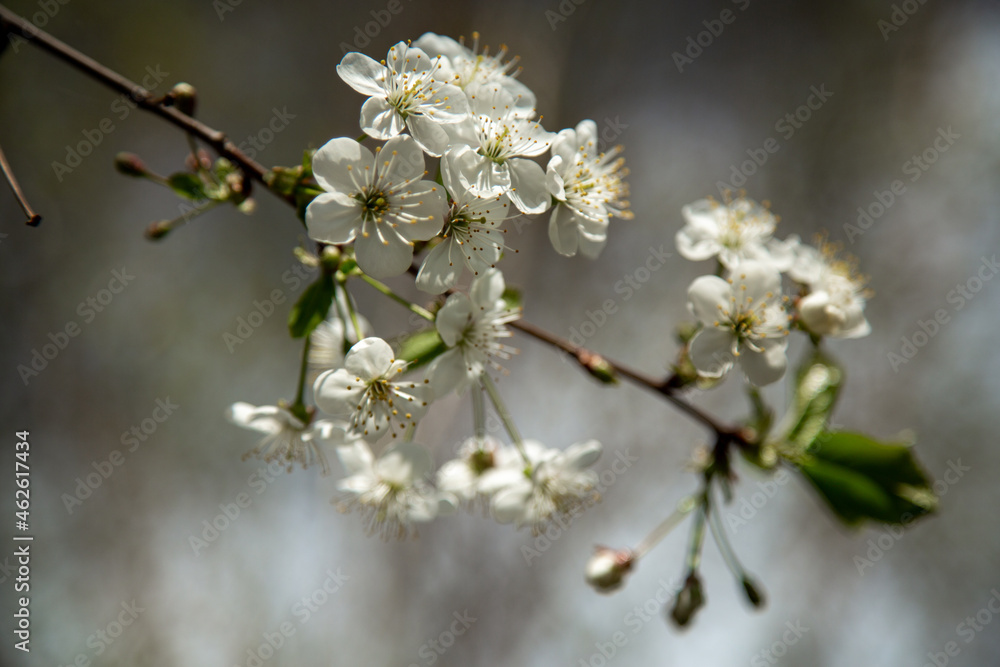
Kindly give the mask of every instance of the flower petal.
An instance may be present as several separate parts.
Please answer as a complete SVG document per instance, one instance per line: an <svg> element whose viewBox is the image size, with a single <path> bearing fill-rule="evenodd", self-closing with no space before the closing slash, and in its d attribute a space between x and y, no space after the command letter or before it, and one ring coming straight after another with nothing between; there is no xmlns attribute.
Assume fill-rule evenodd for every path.
<svg viewBox="0 0 1000 667"><path fill-rule="evenodd" d="M711 325L719 319L721 313L728 313L732 304L732 286L725 280L717 276L702 276L695 279L688 288L689 308L694 316L703 324Z"/></svg>
<svg viewBox="0 0 1000 667"><path fill-rule="evenodd" d="M366 383L376 379L384 378L390 369L395 358L391 346L379 337L369 337L355 344L347 354L344 364L346 372Z"/></svg>
<svg viewBox="0 0 1000 667"><path fill-rule="evenodd" d="M318 377L314 384L314 400L318 408L326 413L338 418L345 419L351 418L354 414L363 394L366 390L365 382L357 380L356 374L344 369L325 372Z"/></svg>
<svg viewBox="0 0 1000 667"><path fill-rule="evenodd" d="M404 129L405 123L396 109L391 106L385 98L371 97L362 105L360 116L360 126L367 135L380 140L386 140L396 136Z"/></svg>
<svg viewBox="0 0 1000 667"><path fill-rule="evenodd" d="M760 346L764 349L758 352L745 346L740 356L740 364L748 380L756 386L762 386L770 384L780 379L785 373L787 362L785 351L787 346L787 341L770 339Z"/></svg>
<svg viewBox="0 0 1000 667"><path fill-rule="evenodd" d="M455 346L469 324L473 314L473 306L469 296L459 293L449 296L445 303L437 313L435 323L437 329L443 341L450 347Z"/></svg>
<svg viewBox="0 0 1000 667"><path fill-rule="evenodd" d="M385 97L386 93L381 84L385 79L387 68L368 56L357 52L348 52L336 68L338 75L350 86L358 92L370 96L378 96Z"/></svg>
<svg viewBox="0 0 1000 667"><path fill-rule="evenodd" d="M736 339L731 330L712 327L707 327L698 332L691 341L689 352L692 363L700 374L709 377L721 377L731 368L734 360L734 351Z"/></svg>
<svg viewBox="0 0 1000 667"><path fill-rule="evenodd" d="M428 154L435 157L440 157L447 149L450 141L450 137L440 124L423 115L413 114L407 117L406 125L416 143Z"/></svg>
<svg viewBox="0 0 1000 667"><path fill-rule="evenodd" d="M308 206L306 210L306 225L310 238L318 241L337 244L348 243L354 240L361 225L361 211L357 202L342 192L329 192L318 195Z"/></svg>
<svg viewBox="0 0 1000 667"><path fill-rule="evenodd" d="M543 213L551 207L551 197L546 186L546 177L545 173L539 164L531 160L520 158L512 158L507 161L510 173L510 191L508 195L517 208L523 213L532 214Z"/></svg>
<svg viewBox="0 0 1000 667"><path fill-rule="evenodd" d="M349 195L359 191L358 182L364 181L374 163L373 153L354 139L342 137L330 140L316 151L312 160L312 165L314 176L321 187L328 191L342 192Z"/></svg>
<svg viewBox="0 0 1000 667"><path fill-rule="evenodd" d="M557 204L553 209L550 219L548 230L549 238L556 252L564 256L571 257L576 255L579 242L579 236L575 213L570 208L563 204Z"/></svg>
<svg viewBox="0 0 1000 667"><path fill-rule="evenodd" d="M413 254L413 247L411 243L403 239L389 223L367 222L362 233L355 241L355 257L359 267L366 273L375 278L391 277L402 274L409 268Z"/></svg>

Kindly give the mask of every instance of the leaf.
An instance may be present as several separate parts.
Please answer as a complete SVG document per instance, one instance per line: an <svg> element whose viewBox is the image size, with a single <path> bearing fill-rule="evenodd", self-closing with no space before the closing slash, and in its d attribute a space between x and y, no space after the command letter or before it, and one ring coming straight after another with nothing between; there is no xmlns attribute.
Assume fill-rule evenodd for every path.
<svg viewBox="0 0 1000 667"><path fill-rule="evenodd" d="M207 199L207 197L202 180L197 175L186 172L178 172L171 175L168 180L169 187L176 193L181 196L195 201Z"/></svg>
<svg viewBox="0 0 1000 667"><path fill-rule="evenodd" d="M448 347L443 341L435 328L429 328L417 332L409 336L402 342L397 358L409 362L408 371L427 364L448 350Z"/></svg>
<svg viewBox="0 0 1000 667"><path fill-rule="evenodd" d="M288 324L290 333L293 338L302 338L309 335L327 316L334 297L334 284L332 276L324 274L319 277L317 281L310 285L292 308L289 317Z"/></svg>
<svg viewBox="0 0 1000 667"><path fill-rule="evenodd" d="M937 502L927 477L915 459L911 447L900 444L885 444L860 434L837 432L823 432L810 446L806 457L798 462L799 469L837 515L847 524L854 525L866 519L887 523L908 523L915 518L934 511Z"/></svg>

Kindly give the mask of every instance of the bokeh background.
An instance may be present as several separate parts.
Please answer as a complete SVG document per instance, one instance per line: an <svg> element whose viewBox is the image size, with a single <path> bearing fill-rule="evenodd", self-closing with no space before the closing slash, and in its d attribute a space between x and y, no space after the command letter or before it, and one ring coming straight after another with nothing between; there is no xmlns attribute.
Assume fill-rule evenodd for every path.
<svg viewBox="0 0 1000 667"><path fill-rule="evenodd" d="M519 253L504 260L506 279L526 293L525 317L566 336L611 298L618 309L586 344L654 374L664 370L676 351L671 331L685 316L685 287L709 268L673 256L628 298L614 287L643 264L653 247L671 253L682 206L709 194L771 136L780 146L743 184L752 198L770 200L783 219L778 231L808 238L823 229L858 257L876 295L868 307L872 336L829 345L849 377L835 420L886 439L910 428L925 466L943 491L939 513L892 538L876 527L849 532L830 516L800 479L789 479L732 535L737 551L768 589L768 608L753 612L710 544L703 567L709 604L686 633L667 626L662 613L634 615L681 575L686 530L679 530L647 557L622 592L598 596L583 583L582 569L594 544L634 545L696 482L684 465L708 434L665 404L631 386L603 389L547 348L521 336L501 386L524 434L558 447L594 436L606 444L602 471L625 449L639 460L605 490L604 499L549 543L467 514L424 526L418 540L383 544L330 504L340 469L324 479L315 468L260 480L258 462L240 460L257 438L225 422L223 412L234 400L266 405L293 395L299 349L284 329L288 305L303 289L287 277L304 231L284 204L261 191L254 216L220 208L156 244L141 235L148 221L177 216L178 202L164 189L113 172L114 153L133 150L161 173L179 169L187 148L181 133L147 114L127 110L115 94L29 45L10 46L0 58L0 142L44 223L28 229L8 189L0 186L0 319L3 540L11 546L14 431L31 430L32 653L12 649L13 574L0 571L5 619L0 663L22 665L256 665L251 654L286 622L296 631L263 665L602 665L616 631L627 638L608 663L626 665L990 665L1000 659L1000 620L987 604L1000 597L1000 536L997 513L1000 280L983 282L971 299L948 298L1000 250L1000 9L995 2L852 0L833 2L465 2L402 0L385 27L386 0L283 3L258 0L12 2L7 5L128 78L163 71L157 92L186 80L200 91L198 116L241 144L283 113L291 119L256 156L265 165L291 164L333 136L355 136L361 98L335 76L344 44L380 59L391 44L430 31L506 44L519 56L549 130L591 118L627 151L635 221L616 223L598 262L556 256L540 219L508 237ZM436 407L417 434L444 461L472 426L467 403L449 398ZM72 321L82 332L25 385L16 368ZM288 300L232 352L222 338L276 289ZM359 288L365 314L386 336L412 327L403 310ZM188 540L242 492L253 503L197 555ZM729 420L748 410L738 379L692 400ZM116 450L125 461L71 513L62 498ZM949 318L911 360L894 368L888 358L941 308ZM121 435L151 417L159 399L180 406L131 452ZM114 127L69 174L53 168L106 118ZM898 178L906 188L860 236L847 229ZM123 269L135 277L100 313L79 309ZM775 125L823 87L833 94L790 134ZM681 68L674 58L726 11L732 20ZM958 136L914 180L910 162L948 130ZM762 492L763 478L743 468L735 506ZM456 613L476 620L439 656L428 640L446 643ZM113 632L124 603L143 610L108 644L97 631ZM335 593L319 595L331 572L342 579ZM546 548L527 563L521 547ZM306 615L301 600L324 600ZM767 391L780 405L785 385Z"/></svg>

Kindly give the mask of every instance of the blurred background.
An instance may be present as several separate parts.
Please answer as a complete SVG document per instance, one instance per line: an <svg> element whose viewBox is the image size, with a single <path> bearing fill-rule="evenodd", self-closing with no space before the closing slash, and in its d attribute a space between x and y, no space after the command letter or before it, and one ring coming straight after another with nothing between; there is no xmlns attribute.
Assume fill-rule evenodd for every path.
<svg viewBox="0 0 1000 667"><path fill-rule="evenodd" d="M1 423L9 446L19 430L31 431L32 652L14 651L12 546L4 549L2 663L22 665L593 665L988 665L1000 659L1000 557L997 508L1000 283L990 262L1000 248L1000 12L996 3L863 0L809 3L742 1L613 3L605 0L458 3L430 0L287 3L231 0L12 2L4 4L109 67L161 93L183 80L199 89L199 117L240 144L255 138L257 161L289 166L333 136L357 136L361 98L338 78L334 69L347 48L381 59L390 45L431 31L509 45L551 131L594 118L608 142L626 145L635 221L614 221L605 253L595 262L554 254L543 217L507 237L519 253L504 260L506 281L525 290L525 318L568 337L610 298L618 308L585 344L657 375L677 353L672 331L685 318L686 285L712 267L682 260L673 249L682 206L733 184L780 214L779 236L825 231L858 257L876 295L869 305L870 337L829 344L849 377L835 419L844 427L887 439L909 428L941 496L940 513L892 536L879 528L846 531L797 477L774 487L744 465L735 503L726 510L737 552L768 591L767 609L752 611L711 544L703 567L708 605L685 633L668 626L659 605L681 576L686 524L641 562L625 589L605 598L585 585L582 570L594 544L633 545L696 485L685 464L708 434L668 405L634 387L603 388L551 351L520 335L501 387L524 434L560 448L590 437L604 442L603 472L625 451L639 460L604 488L604 500L546 541L467 513L421 527L419 539L384 544L330 504L341 470L323 478L317 469L272 475L241 457L258 438L225 422L224 411L235 400L267 405L293 397L299 351L284 327L288 309L305 285L290 273L304 231L286 205L262 191L252 217L221 207L156 244L142 238L147 223L178 215L178 201L164 189L118 175L111 166L114 153L133 150L158 172L180 170L187 148L182 134L29 44L12 43L0 57L0 142L43 224L29 229L7 187L0 185ZM437 405L417 432L441 463L472 427L468 403L451 397ZM387 336L414 326L398 306L360 288L363 313ZM748 408L737 377L693 401L725 419L740 419ZM275 289L286 300L239 346L223 341ZM242 493L251 500L220 534L199 549L191 541ZM661 248L673 256L630 293L615 288ZM13 512L13 447L5 446L0 485L5 518ZM21 376L33 353L58 339L65 345L38 375ZM66 503L87 476L109 468L113 471L79 503ZM890 362L917 333L934 329L906 363ZM132 276L117 294L107 290L116 273ZM748 164L770 137L779 149ZM83 142L91 149L71 166L69 151ZM74 323L80 332L68 341L57 335ZM780 406L785 383L766 392ZM926 325L940 310L948 317L936 329ZM0 532L10 546L11 518Z"/></svg>

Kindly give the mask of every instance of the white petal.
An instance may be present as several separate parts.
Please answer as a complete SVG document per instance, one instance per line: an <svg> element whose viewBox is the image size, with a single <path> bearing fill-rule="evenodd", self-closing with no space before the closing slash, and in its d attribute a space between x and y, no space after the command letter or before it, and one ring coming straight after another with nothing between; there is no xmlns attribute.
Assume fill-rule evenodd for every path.
<svg viewBox="0 0 1000 667"><path fill-rule="evenodd" d="M371 97L362 106L360 116L360 126L366 134L376 139L385 140L397 136L405 126L404 122L400 115L395 108L391 107L385 98Z"/></svg>
<svg viewBox="0 0 1000 667"><path fill-rule="evenodd" d="M749 381L756 386L763 386L779 380L784 374L787 364L785 352L787 344L785 340L779 341L773 340L768 342L762 351L758 352L744 346L740 356L740 364Z"/></svg>
<svg viewBox="0 0 1000 667"><path fill-rule="evenodd" d="M575 213L565 205L558 204L554 207L549 223L548 232L550 240L556 252L564 256L575 256L578 250L579 236Z"/></svg>
<svg viewBox="0 0 1000 667"><path fill-rule="evenodd" d="M734 358L733 353L736 341L733 332L726 329L708 327L698 332L691 341L689 353L692 362L699 374L711 377L721 377L731 368Z"/></svg>
<svg viewBox="0 0 1000 667"><path fill-rule="evenodd" d="M539 214L547 210L551 205L551 197L546 186L546 176L540 165L531 160L518 158L507 159L510 171L510 182L511 188L508 194L513 203L521 212L529 214Z"/></svg>
<svg viewBox="0 0 1000 667"><path fill-rule="evenodd" d="M381 479L393 482L402 486L409 486L416 480L422 479L429 473L432 467L432 462L429 452L423 447L413 442L406 442L387 449L375 464L376 473Z"/></svg>
<svg viewBox="0 0 1000 667"><path fill-rule="evenodd" d="M731 276L734 281L734 291L738 299L752 299L755 304L765 300L773 300L781 296L781 281L780 272L775 268L763 262L748 260L741 263L731 272ZM745 285L746 289L741 288Z"/></svg>
<svg viewBox="0 0 1000 667"><path fill-rule="evenodd" d="M436 88L433 95L420 107L422 113L431 121L437 123L446 124L459 123L469 116L469 107L467 98L461 88L450 84L445 84Z"/></svg>
<svg viewBox="0 0 1000 667"><path fill-rule="evenodd" d="M440 397L456 390L460 392L467 386L467 365L459 348L452 348L435 359L428 368L427 373L436 394Z"/></svg>
<svg viewBox="0 0 1000 667"><path fill-rule="evenodd" d="M546 169L546 186L548 191L552 196L561 201L565 201L566 197L565 190L564 181L561 174L565 164L570 164L558 155L554 155L550 160Z"/></svg>
<svg viewBox="0 0 1000 667"><path fill-rule="evenodd" d="M318 241L337 244L348 243L354 240L361 225L361 210L356 200L341 192L328 192L319 195L309 204L306 210L306 225L310 238Z"/></svg>
<svg viewBox="0 0 1000 667"><path fill-rule="evenodd" d="M265 406L257 407L244 402L236 402L228 408L226 416L233 423L244 428L264 433L275 434L284 429L288 423L283 417L279 408L275 406Z"/></svg>
<svg viewBox="0 0 1000 667"><path fill-rule="evenodd" d="M470 286L469 296L475 309L482 311L491 309L496 306L496 302L502 298L506 286L502 273L496 269L490 269L473 280Z"/></svg>
<svg viewBox="0 0 1000 667"><path fill-rule="evenodd" d="M593 465L601 456L603 449L601 443L596 440L590 440L585 442L575 444L567 448L563 455L568 467L577 470L583 470Z"/></svg>
<svg viewBox="0 0 1000 667"><path fill-rule="evenodd" d="M344 369L340 369L333 371L328 371L320 375L314 383L314 400L318 408L328 414L343 419L351 418L354 414L363 394L366 389L364 382L357 381L356 375Z"/></svg>
<svg viewBox="0 0 1000 667"><path fill-rule="evenodd" d="M688 288L689 306L692 313L702 324L711 325L720 318L721 313L730 311L733 291L731 285L723 279L717 276L702 276L695 279Z"/></svg>
<svg viewBox="0 0 1000 667"><path fill-rule="evenodd" d="M425 163L424 156L419 146L413 138L407 135L401 135L388 140L380 151L377 158L379 173L382 177L395 186L400 187L404 184L423 177L425 173Z"/></svg>
<svg viewBox="0 0 1000 667"><path fill-rule="evenodd" d="M356 52L348 52L336 68L338 75L350 86L359 93L371 96L383 96L387 95L381 84L386 74L386 67L366 55Z"/></svg>
<svg viewBox="0 0 1000 667"><path fill-rule="evenodd" d="M380 338L374 337L368 337L352 346L345 359L345 370L351 375L360 378L364 383L375 379L384 378L389 371L394 359L394 354L389 344Z"/></svg>
<svg viewBox="0 0 1000 667"><path fill-rule="evenodd" d="M715 256L720 251L721 247L715 239L702 236L689 225L676 232L675 243L681 256L692 261L700 261Z"/></svg>
<svg viewBox="0 0 1000 667"><path fill-rule="evenodd" d="M496 493L491 504L491 511L495 519L500 523L525 522L527 518L527 503L533 491L532 486L526 482L508 487Z"/></svg>
<svg viewBox="0 0 1000 667"><path fill-rule="evenodd" d="M406 191L394 194L392 198L393 211L391 216L392 222L396 223L395 230L404 240L419 241L431 239L442 231L447 205L443 187L431 181L420 181L409 186Z"/></svg>
<svg viewBox="0 0 1000 667"><path fill-rule="evenodd" d="M372 472L374 457L368 445L362 440L355 440L354 442L337 448L337 455L341 463L349 475L355 475Z"/></svg>
<svg viewBox="0 0 1000 667"><path fill-rule="evenodd" d="M450 137L440 124L423 115L412 114L407 117L406 124L416 143L428 154L435 157L440 157L447 149L450 141Z"/></svg>
<svg viewBox="0 0 1000 667"><path fill-rule="evenodd" d="M415 283L420 290L430 294L440 294L452 288L457 284L462 268L462 254L454 236L450 236L432 249L423 262L416 278Z"/></svg>
<svg viewBox="0 0 1000 667"><path fill-rule="evenodd" d="M314 176L321 187L326 190L351 194L358 191L355 180L364 181L366 170L370 170L374 163L373 153L354 139L341 137L330 140L316 151L312 159L312 167ZM352 172L357 178L352 178Z"/></svg>
<svg viewBox="0 0 1000 667"><path fill-rule="evenodd" d="M436 314L435 325L444 342L450 347L455 346L467 327L473 314L473 306L470 298L463 294L452 294Z"/></svg>
<svg viewBox="0 0 1000 667"><path fill-rule="evenodd" d="M375 278L391 277L402 274L409 268L413 254L413 245L405 240L387 223L376 223L370 222L365 225L366 234L359 235L355 242L355 257L359 267L366 273Z"/></svg>

